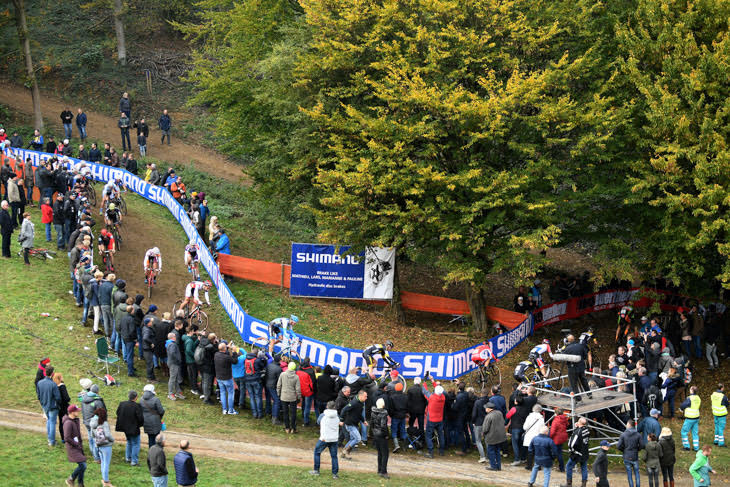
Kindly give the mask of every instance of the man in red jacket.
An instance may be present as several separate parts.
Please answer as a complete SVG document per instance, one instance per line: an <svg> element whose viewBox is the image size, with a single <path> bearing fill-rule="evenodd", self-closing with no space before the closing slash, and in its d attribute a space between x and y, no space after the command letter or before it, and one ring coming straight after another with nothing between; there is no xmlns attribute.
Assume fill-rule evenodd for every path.
<svg viewBox="0 0 730 487"><path fill-rule="evenodd" d="M425 438L428 451L427 458L433 458L433 435L435 430L438 433L439 449L439 456L444 456L445 444L443 420L444 413L445 399L444 388L431 380L435 387L433 394L429 391L425 383L422 386L424 394L427 398L428 404L426 410L427 419L426 424ZM426 380L429 379L427 374Z"/></svg>
<svg viewBox="0 0 730 487"><path fill-rule="evenodd" d="M558 459L560 472L564 472L565 468L563 456L563 445L568 439L568 434L567 430L569 422L567 417L564 413L563 409L557 407L555 411L555 416L552 422L550 432L550 437L558 448Z"/></svg>
<svg viewBox="0 0 730 487"><path fill-rule="evenodd" d="M306 407L307 404L310 405L310 410L314 397L314 386L310 374L305 371L297 368L296 373L300 380L302 399L302 407L303 423L306 427L310 425L309 418L309 412Z"/></svg>

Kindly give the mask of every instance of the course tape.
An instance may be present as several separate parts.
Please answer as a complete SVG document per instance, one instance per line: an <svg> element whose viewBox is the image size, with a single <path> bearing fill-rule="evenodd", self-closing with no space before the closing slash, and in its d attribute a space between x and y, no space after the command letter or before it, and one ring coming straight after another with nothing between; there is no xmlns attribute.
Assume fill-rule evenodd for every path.
<svg viewBox="0 0 730 487"><path fill-rule="evenodd" d="M95 180L105 182L119 177L127 188L142 197L167 209L181 226L189 240L194 240L200 248L200 260L217 289L219 302L235 326L243 341L251 343L259 339L268 337L268 322L254 317L244 311L223 279L218 266L181 205L175 200L167 189L149 183L123 169L93 163L69 157L72 166L83 162L89 167ZM470 358L481 343L469 348L450 353L391 352L393 359L401 363L400 374L408 378L421 377L428 371L435 378L450 380L471 372L476 367ZM301 335L300 357L309 357L312 364L323 367L327 364L337 368L343 376L353 367L367 367L361 351L330 344ZM532 333L534 324L532 317L528 316L522 323L507 332L491 338L488 342L496 358L502 358ZM36 167L43 161L51 159L54 155L25 149L5 149L6 157L20 156L25 160L29 158ZM388 336L371 337L375 342L383 340ZM407 347L407 342L396 346ZM382 359L377 366L382 367Z"/></svg>

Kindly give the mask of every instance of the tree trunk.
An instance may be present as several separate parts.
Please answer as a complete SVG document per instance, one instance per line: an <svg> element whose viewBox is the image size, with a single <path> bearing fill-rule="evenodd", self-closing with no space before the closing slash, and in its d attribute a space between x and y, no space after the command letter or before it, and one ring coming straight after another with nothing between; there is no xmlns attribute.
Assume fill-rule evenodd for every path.
<svg viewBox="0 0 730 487"><path fill-rule="evenodd" d="M475 331L485 333L487 332L489 324L486 312L486 299L482 288L472 284L466 286L466 298L470 310L472 321Z"/></svg>
<svg viewBox="0 0 730 487"><path fill-rule="evenodd" d="M396 319L398 324L402 325L406 323L406 319L402 305L400 293L399 270L399 260L397 254L396 255L394 266L394 274L393 297L391 304L390 309Z"/></svg>
<svg viewBox="0 0 730 487"><path fill-rule="evenodd" d="M113 17L116 36L117 41L118 57L119 60L122 65L126 65L126 44L123 24L122 19L123 7L122 0L114 0L114 13Z"/></svg>
<svg viewBox="0 0 730 487"><path fill-rule="evenodd" d="M25 11L24 0L12 0L14 5L19 42L23 51L25 59L27 79L25 85L30 84L32 94L32 98L34 117L34 129L43 130L43 120L42 116L40 94L32 60Z"/></svg>

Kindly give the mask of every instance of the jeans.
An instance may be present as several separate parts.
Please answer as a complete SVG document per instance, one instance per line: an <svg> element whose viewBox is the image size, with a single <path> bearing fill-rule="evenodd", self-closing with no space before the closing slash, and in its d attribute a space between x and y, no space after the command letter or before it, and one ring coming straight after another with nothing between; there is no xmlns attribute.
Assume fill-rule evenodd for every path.
<svg viewBox="0 0 730 487"><path fill-rule="evenodd" d="M640 483L639 460L633 461L624 460L624 463L627 474L628 479L629 487L634 487L634 481L633 476L635 476L635 487L640 487Z"/></svg>
<svg viewBox="0 0 730 487"><path fill-rule="evenodd" d="M661 467L663 479L663 482L674 481L673 472L674 466L672 465L670 466L663 466Z"/></svg>
<svg viewBox="0 0 730 487"><path fill-rule="evenodd" d="M77 466L74 470L71 475L71 479L78 482L79 485L82 485L84 482L84 474L87 467L86 462L77 462Z"/></svg>
<svg viewBox="0 0 730 487"><path fill-rule="evenodd" d="M487 444L487 453L490 465L490 467L501 471L501 444Z"/></svg>
<svg viewBox="0 0 730 487"><path fill-rule="evenodd" d="M566 465L566 480L570 483L572 483L572 479L573 469L579 462L581 466L582 476L582 480L587 482L588 476L587 460L578 461L574 460L570 457Z"/></svg>
<svg viewBox="0 0 730 487"><path fill-rule="evenodd" d="M139 145L138 147L139 149L140 157L144 158L145 156L146 158L146 145Z"/></svg>
<svg viewBox="0 0 730 487"><path fill-rule="evenodd" d="M65 138L70 140L72 137L72 124L70 123L63 123Z"/></svg>
<svg viewBox="0 0 730 487"><path fill-rule="evenodd" d="M107 445L99 447L99 454L101 461L101 472L102 478L105 482L109 482L109 469L111 461L112 455L112 445Z"/></svg>
<svg viewBox="0 0 730 487"><path fill-rule="evenodd" d="M410 414L409 417L409 421L408 423L409 427L413 427L413 426L417 420L418 423L418 428L420 432L421 435L423 435L425 430L424 414Z"/></svg>
<svg viewBox="0 0 730 487"><path fill-rule="evenodd" d="M58 420L59 412L57 408L55 409L44 409L44 412L47 418L47 424L46 422L47 432L47 437L49 445L55 445L56 441L56 424Z"/></svg>
<svg viewBox="0 0 730 487"><path fill-rule="evenodd" d="M129 342L125 341L124 344L124 359L127 364L128 374L130 376L134 376L135 371L134 368L134 348L135 342L133 341Z"/></svg>
<svg viewBox="0 0 730 487"><path fill-rule="evenodd" d="M214 374L209 372L202 372L202 385L204 400L210 402L213 391L213 386Z"/></svg>
<svg viewBox="0 0 730 487"><path fill-rule="evenodd" d="M474 438L476 443L477 451L478 449L480 459L487 458L486 455L481 433L482 433L483 425L474 425Z"/></svg>
<svg viewBox="0 0 730 487"><path fill-rule="evenodd" d="M276 391L276 387L266 387L266 413L271 415L273 419L274 418L278 418L280 409L280 400Z"/></svg>
<svg viewBox="0 0 730 487"><path fill-rule="evenodd" d="M565 464L563 454L563 450L564 444L559 444L561 445L556 445L558 450L558 457L559 469L561 472L565 470Z"/></svg>
<svg viewBox="0 0 730 487"><path fill-rule="evenodd" d="M692 356L691 351L691 346L692 340L690 339L686 340L682 338L682 347L686 356L689 358L693 357Z"/></svg>
<svg viewBox="0 0 730 487"><path fill-rule="evenodd" d="M361 440L360 432L357 426L353 425L345 425L345 429L346 429L349 435L350 439L345 446L346 449L349 449L353 447L358 444Z"/></svg>
<svg viewBox="0 0 730 487"><path fill-rule="evenodd" d="M33 193L34 187L32 184L27 186L26 193L26 197L27 203L32 205L33 203Z"/></svg>
<svg viewBox="0 0 730 487"><path fill-rule="evenodd" d="M263 417L262 391L262 384L257 381L251 382L246 382L246 391L249 397L252 413L254 418L258 418Z"/></svg>
<svg viewBox="0 0 730 487"><path fill-rule="evenodd" d="M143 352L141 344L143 343L142 338L142 329L141 327L137 327L137 342L140 344L139 349L139 356L140 360L143 360L144 356L143 357Z"/></svg>
<svg viewBox="0 0 730 487"><path fill-rule="evenodd" d="M243 376L238 378L233 378L234 383L239 393L237 402L239 407L241 410L245 408L246 388L246 384ZM236 403L235 396L234 397L234 404Z"/></svg>
<svg viewBox="0 0 730 487"><path fill-rule="evenodd" d="M134 436L126 436L126 440L125 459L131 462L131 464L135 465L139 463L139 455L141 447L141 438L139 434Z"/></svg>
<svg viewBox="0 0 730 487"><path fill-rule="evenodd" d="M49 242L52 240L51 225L53 224L49 223L45 223L45 227L46 241Z"/></svg>
<svg viewBox="0 0 730 487"><path fill-rule="evenodd" d="M235 392L233 379L229 379L227 380L218 380L218 384L220 389L220 396L222 407L223 412L234 412L234 398Z"/></svg>
<svg viewBox="0 0 730 487"><path fill-rule="evenodd" d="M401 439L405 440L407 438L406 434L405 423L405 418L401 419L395 418L391 418L391 436L396 440Z"/></svg>
<svg viewBox="0 0 730 487"><path fill-rule="evenodd" d="M310 422L311 422L310 417L310 413L312 409L314 398L314 396L308 396L302 398L302 414L303 422L304 426L309 426Z"/></svg>
<svg viewBox="0 0 730 487"><path fill-rule="evenodd" d="M314 470L319 472L320 466L320 457L325 448L328 448L330 453L331 461L332 474L335 475L338 473L339 468L337 455L337 451L338 447L337 442L326 442L319 440L315 446L314 453Z"/></svg>
<svg viewBox="0 0 730 487"><path fill-rule="evenodd" d="M48 198L51 202L54 191L53 187L44 187L40 192L42 196L42 198Z"/></svg>
<svg viewBox="0 0 730 487"><path fill-rule="evenodd" d="M692 446L695 451L699 451L699 441L698 428L699 418L695 418L691 419L685 419L685 420L681 429L681 434L682 444L683 448L690 448L689 433L692 437Z"/></svg>
<svg viewBox="0 0 730 487"><path fill-rule="evenodd" d="M693 336L692 339L693 346L696 358L700 359L701 357L702 359L702 351L701 340L700 336Z"/></svg>
<svg viewBox="0 0 730 487"><path fill-rule="evenodd" d="M169 476L166 475L159 477L151 477L152 481L153 487L167 487L168 485L168 477Z"/></svg>
<svg viewBox="0 0 730 487"><path fill-rule="evenodd" d="M144 354L144 359L146 367L146 378L149 380L156 380L154 373L154 353L150 350L146 350L142 353Z"/></svg>
<svg viewBox="0 0 730 487"><path fill-rule="evenodd" d="M58 224L53 224L53 226L56 232L57 236L57 249L60 250L64 248L65 247L64 232L64 225ZM50 231L48 236L50 237Z"/></svg>
<svg viewBox="0 0 730 487"><path fill-rule="evenodd" d="M67 245L71 235L75 229L75 227L70 220L66 220L64 223L64 231L63 233L64 245Z"/></svg>
<svg viewBox="0 0 730 487"><path fill-rule="evenodd" d="M181 365L168 364L169 372L168 391L168 395L173 395L182 392L180 385L180 373Z"/></svg>
<svg viewBox="0 0 730 487"><path fill-rule="evenodd" d="M290 402L282 401L281 404L283 412L283 416L285 428L296 431L296 412L297 402L295 401Z"/></svg>
<svg viewBox="0 0 730 487"><path fill-rule="evenodd" d="M82 318L81 320L82 324L85 324L88 318L89 309L90 305L90 301L85 295L83 291L83 287L81 285L81 290L83 297L83 309Z"/></svg>
<svg viewBox="0 0 730 487"><path fill-rule="evenodd" d="M433 454L433 439L432 439L434 430L438 433L439 446L439 453L443 455L445 448L445 444L444 429L443 422L432 422L429 420L426 425L425 433L426 435L426 443L429 453Z"/></svg>
<svg viewBox="0 0 730 487"><path fill-rule="evenodd" d="M711 368L719 368L719 360L717 354L717 343L710 344L709 342L705 342L705 349L706 357Z"/></svg>
<svg viewBox="0 0 730 487"><path fill-rule="evenodd" d="M101 305L99 306L101 313L101 318L102 318L105 335L106 337L110 337L112 333L113 325L111 307L111 303L106 305Z"/></svg>
<svg viewBox="0 0 730 487"><path fill-rule="evenodd" d="M714 416L714 444L721 446L725 446L724 432L727 416Z"/></svg>
<svg viewBox="0 0 730 487"><path fill-rule="evenodd" d="M157 434L148 434L148 448L150 448L156 444L156 438Z"/></svg>
<svg viewBox="0 0 730 487"><path fill-rule="evenodd" d="M549 487L552 467L542 467L544 474L544 480L543 487ZM541 468L539 465L535 464L532 469L530 477L529 484L534 484L536 480L538 472Z"/></svg>
<svg viewBox="0 0 730 487"><path fill-rule="evenodd" d="M519 429L511 429L511 435L512 445L514 453L514 461L518 461L526 459L526 453L522 447L523 441L522 437L524 432L522 429L518 428Z"/></svg>
<svg viewBox="0 0 730 487"><path fill-rule="evenodd" d="M668 404L669 412L669 418L673 418L675 411L675 403L676 389L668 389L664 402Z"/></svg>
<svg viewBox="0 0 730 487"><path fill-rule="evenodd" d="M122 143L123 151L131 150L130 132L128 128L120 128Z"/></svg>
<svg viewBox="0 0 730 487"><path fill-rule="evenodd" d="M647 467L647 471L649 483L649 487L659 487L659 473L660 467Z"/></svg>
<svg viewBox="0 0 730 487"><path fill-rule="evenodd" d="M387 474L387 466L389 455L389 450L388 443L387 439L383 436L374 436L375 445L377 450L378 464L378 473L383 474Z"/></svg>
<svg viewBox="0 0 730 487"><path fill-rule="evenodd" d="M87 138L86 125L77 125L80 135L80 139L83 140Z"/></svg>
<svg viewBox="0 0 730 487"><path fill-rule="evenodd" d="M167 138L167 144L170 145L170 130L161 130L162 135L161 140L161 144L163 144L166 136Z"/></svg>
<svg viewBox="0 0 730 487"><path fill-rule="evenodd" d="M190 385L191 391L194 391L198 392L198 365L194 362L188 363L186 365L188 376L189 383Z"/></svg>

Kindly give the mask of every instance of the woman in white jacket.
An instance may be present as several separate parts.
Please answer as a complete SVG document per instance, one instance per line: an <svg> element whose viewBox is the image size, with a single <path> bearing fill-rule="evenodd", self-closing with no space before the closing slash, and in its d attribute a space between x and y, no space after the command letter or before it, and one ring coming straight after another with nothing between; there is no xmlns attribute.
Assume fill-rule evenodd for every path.
<svg viewBox="0 0 730 487"><path fill-rule="evenodd" d="M524 430L524 436L523 445L527 450L533 439L538 436L545 424L542 405L536 403L533 407L532 411L525 420L523 428ZM528 454L527 464L525 468L529 470L532 470L534 460L534 456Z"/></svg>
<svg viewBox="0 0 730 487"><path fill-rule="evenodd" d="M320 415L317 420L320 427L320 436L314 451L314 469L310 473L313 475L319 475L320 461L320 455L325 448L328 448L331 456L332 474L334 479L338 479L338 460L337 453L339 434L339 424L340 420L336 409L334 401L329 401L326 405L326 409Z"/></svg>
<svg viewBox="0 0 730 487"><path fill-rule="evenodd" d="M23 249L23 256L25 265L30 265L29 258L28 258L30 250L34 245L34 225L32 222L30 213L26 212L23 215L24 218L22 224L20 233L18 237L18 241Z"/></svg>

